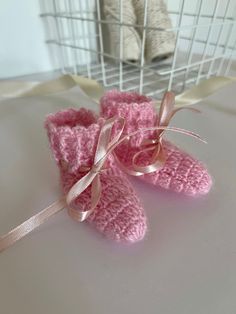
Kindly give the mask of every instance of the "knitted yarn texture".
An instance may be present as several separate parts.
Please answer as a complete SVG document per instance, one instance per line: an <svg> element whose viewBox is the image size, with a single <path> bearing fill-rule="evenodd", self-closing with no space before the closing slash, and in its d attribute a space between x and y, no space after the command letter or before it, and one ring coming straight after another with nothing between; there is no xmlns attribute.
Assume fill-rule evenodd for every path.
<svg viewBox="0 0 236 314"><path fill-rule="evenodd" d="M173 53L175 46L175 37L173 31L169 31L165 30L172 27L170 17L169 17L165 2L162 0L148 0L147 7L147 21L146 25L147 27L146 31L145 52L145 58L147 62L154 61L154 59L161 59L167 57ZM145 1L139 0L133 0L133 4L137 18L137 23L142 26L144 22ZM143 29L139 27L139 34L142 39L142 35ZM158 28L160 29L153 29Z"/></svg>
<svg viewBox="0 0 236 314"><path fill-rule="evenodd" d="M122 44L123 48L122 55L122 61L136 61L140 59L141 45L141 41L137 31L133 26L121 26L115 23L120 23L120 1L108 0L104 0L104 14L107 21L109 22L108 27L110 34L110 48L112 56L118 59L120 58L120 45L121 41L120 34L120 27L123 27L123 39ZM132 24L136 24L136 17L133 5L132 4L132 0L124 0L122 9L123 13L122 18L124 23Z"/></svg>
<svg viewBox="0 0 236 314"><path fill-rule="evenodd" d="M169 142L164 140L164 150L166 157L166 161L164 165L160 170L137 177L154 185L177 192L193 196L202 195L208 193L212 185L212 180L206 168L202 163ZM101 107L101 114L105 119L115 116L125 117L126 123L124 131L124 135L135 131L141 128L146 128L155 126L157 119L157 114L150 98L136 93L124 93L115 90L107 92L100 100ZM128 142L122 144L116 148L116 154L121 162L128 167L132 165L132 159L135 153L139 152L141 143L146 139L151 139L155 138L155 131L150 131L133 136ZM151 157L151 152L146 152L141 155L138 163L142 166L149 164Z"/></svg>
<svg viewBox="0 0 236 314"><path fill-rule="evenodd" d="M122 2L122 9L120 1L104 0L104 5L103 9L105 17L108 23L108 27L110 34L110 49L113 57L119 60L120 58L124 61L136 61L140 59L141 55L141 44L143 37L144 27L137 27L134 25L139 25L144 26L145 1L139 0L126 0ZM165 4L163 0L148 0L147 11L145 45L145 59L149 62L155 59L161 59L167 57L173 53L175 45L175 37L173 31L167 31L166 29L171 28L171 21ZM122 22L131 26L119 25L121 16L120 10L122 10ZM122 55L120 55L120 47L122 41ZM120 35L120 29L122 26L122 38Z"/></svg>
<svg viewBox="0 0 236 314"><path fill-rule="evenodd" d="M80 178L86 174L82 169L91 167L92 166L99 134L102 126L104 122L104 118L99 118L89 110L83 109L78 110L68 109L48 116L45 123L52 152L60 171L62 187L66 195L70 189ZM100 232L109 238L121 242L135 242L143 239L147 228L145 213L137 196L126 176L117 166L112 155L109 155L104 168L100 174L102 189L102 194L98 204L93 212L86 220ZM91 199L91 187L88 187L81 195L76 198L72 205L76 210L85 210L90 207Z"/></svg>

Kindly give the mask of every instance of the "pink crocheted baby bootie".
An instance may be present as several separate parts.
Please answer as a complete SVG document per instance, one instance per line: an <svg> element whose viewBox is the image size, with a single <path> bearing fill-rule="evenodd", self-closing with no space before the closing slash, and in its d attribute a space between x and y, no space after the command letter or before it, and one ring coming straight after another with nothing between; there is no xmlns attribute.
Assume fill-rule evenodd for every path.
<svg viewBox="0 0 236 314"><path fill-rule="evenodd" d="M151 173L138 177L150 183L161 187L167 189L193 196L202 195L208 193L212 184L211 178L207 170L203 164L175 146L167 141L163 141L163 148L166 158L165 164L161 169ZM157 119L157 114L150 98L136 93L122 93L115 90L107 92L101 99L101 115L105 118L116 116L124 117L126 120L124 134L129 134L139 129L155 127ZM129 167L132 165L132 160L135 154L140 151L140 147L144 140L155 138L155 131L148 131L131 137L129 141L121 144L115 151L118 158L124 166ZM142 154L141 164L145 165L149 163L151 158L150 153Z"/></svg>
<svg viewBox="0 0 236 314"><path fill-rule="evenodd" d="M91 169L94 162L94 157L100 132L105 121L103 118L99 118L89 110L83 109L78 110L68 109L48 116L45 123L52 151L55 159L60 170L62 186L66 195L73 185L86 174L86 169ZM112 154L109 154L100 175L101 189L101 196L95 209L86 220L107 237L122 242L134 242L140 240L144 237L147 227L145 214L140 202L127 178L116 165ZM78 196L73 203L73 207L77 210L85 211L91 206L91 184L87 189Z"/></svg>

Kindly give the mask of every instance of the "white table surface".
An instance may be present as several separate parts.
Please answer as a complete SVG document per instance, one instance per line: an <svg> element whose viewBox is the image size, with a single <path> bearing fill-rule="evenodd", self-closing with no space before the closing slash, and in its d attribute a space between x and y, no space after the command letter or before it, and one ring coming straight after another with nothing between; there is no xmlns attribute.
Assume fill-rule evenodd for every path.
<svg viewBox="0 0 236 314"><path fill-rule="evenodd" d="M135 245L127 246L118 245L105 239L85 223L79 224L70 219L65 210L56 215L34 232L7 250L0 254L0 314L7 314L136 314L236 314L236 146L235 142L236 130L236 84L232 84L195 106L203 110L201 115L181 111L171 124L196 131L209 141L207 146L183 136L171 135L176 142L207 164L214 179L214 185L211 192L205 197L194 199L181 196L152 187L135 179L132 180L146 210L149 222L149 230L145 240ZM0 219L0 233L3 234L59 197L60 193L57 168L51 156L43 123L46 114L67 107L87 106L95 109L95 106L80 94L79 87L56 95L16 99L8 99L0 101L0 198L1 202Z"/></svg>

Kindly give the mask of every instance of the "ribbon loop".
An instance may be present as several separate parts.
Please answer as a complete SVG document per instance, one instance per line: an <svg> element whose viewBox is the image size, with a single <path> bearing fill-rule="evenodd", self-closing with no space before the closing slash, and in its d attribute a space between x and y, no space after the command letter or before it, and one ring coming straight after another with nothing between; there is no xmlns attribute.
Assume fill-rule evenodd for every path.
<svg viewBox="0 0 236 314"><path fill-rule="evenodd" d="M174 94L168 91L164 97L161 105L157 121L157 125L152 127L137 130L133 133L122 136L126 119L114 117L106 121L102 127L99 136L94 159L93 167L82 166L80 172L87 172L82 178L73 185L66 197L54 203L30 218L0 238L0 252L4 250L39 226L50 217L64 208L68 207L68 214L75 220L81 222L85 220L92 214L100 199L102 190L100 178L100 174L104 169L104 165L108 156L117 146L131 137L141 132L152 131L156 131L155 138L146 140L143 143L144 148L133 156L132 164L132 168L128 168L123 165L116 156L115 153L113 154L122 169L127 173L134 176L138 176L155 171L161 168L165 161L165 156L162 143L162 138L165 131L172 131L184 134L195 138L203 142L200 136L190 131L173 127L168 127L170 120L178 111L186 108L185 107L174 109ZM91 204L89 210L81 211L73 208L73 201L83 192L87 189L91 184ZM138 157L142 154L150 151L153 151L150 164L146 166L141 166L137 165ZM112 128L115 123L120 123L120 129L112 139ZM199 112L198 110L191 108L187 108L192 110Z"/></svg>
<svg viewBox="0 0 236 314"><path fill-rule="evenodd" d="M159 111L159 113L157 121L157 125L160 126L168 126L169 123L171 118L172 118L172 113L174 109L175 101L175 96L173 92L166 92L164 95L163 99L162 99ZM159 132L162 133L165 131L163 130Z"/></svg>
<svg viewBox="0 0 236 314"><path fill-rule="evenodd" d="M168 126L171 120L176 113L181 110L185 109L189 109L195 112L201 112L195 108L183 107L174 109L175 103L175 96L173 92L166 92L163 97L160 107L156 123L156 127L152 129L156 131L155 134L155 138L151 139L145 139L142 144L144 148L134 155L132 161L132 165L133 169L137 172L136 175L140 175L150 173L159 169L164 165L166 159L163 147L163 136L165 131L169 129ZM146 152L153 151L152 155L150 159L150 164L143 166L139 166L137 163L138 158L143 154L148 153ZM188 135L196 137L196 134L180 129L184 133Z"/></svg>
<svg viewBox="0 0 236 314"><path fill-rule="evenodd" d="M116 146L120 139L123 132L125 120L122 118L113 117L113 118L106 120L104 124L101 129L99 136L94 158L94 164L87 173L78 181L74 184L67 195L66 200L69 210L69 215L74 219L81 222L88 218L98 204L101 194L101 188L100 173L102 170L107 158L110 153ZM74 209L71 205L76 198L90 186L91 184L91 202L90 209L83 211L78 210ZM114 124L120 122L121 127L117 134L111 139L112 128Z"/></svg>

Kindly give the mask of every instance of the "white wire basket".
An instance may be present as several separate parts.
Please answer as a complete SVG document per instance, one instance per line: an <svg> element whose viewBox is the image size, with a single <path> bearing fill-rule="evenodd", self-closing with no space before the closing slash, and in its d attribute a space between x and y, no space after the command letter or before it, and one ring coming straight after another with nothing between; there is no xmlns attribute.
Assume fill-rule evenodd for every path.
<svg viewBox="0 0 236 314"><path fill-rule="evenodd" d="M114 0L41 0L41 6L42 12L41 16L45 23L48 37L46 41L50 46L53 59L57 61L62 72L76 74L95 79L107 89L117 88L122 91L137 91L151 96L158 99L162 97L164 91L173 90L177 95L187 88L213 76L226 75L228 74L235 56L236 46L236 0L172 0L166 1L164 7L171 22L162 25L158 17L159 12L156 6L161 0ZM162 39L172 35L173 50L160 58L147 59L146 54L148 37L154 40L158 37ZM136 53L135 60L132 60L133 46L128 47L133 37L124 38L131 32L138 34L138 54ZM135 2L142 6L141 18L135 19L127 7L129 2L132 6ZM108 2L112 3L113 12L109 17L104 8ZM116 38L115 45L112 52L108 45L112 42ZM129 59L125 54L131 55Z"/></svg>

